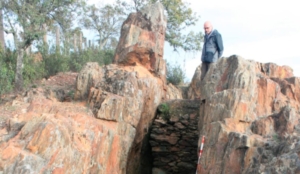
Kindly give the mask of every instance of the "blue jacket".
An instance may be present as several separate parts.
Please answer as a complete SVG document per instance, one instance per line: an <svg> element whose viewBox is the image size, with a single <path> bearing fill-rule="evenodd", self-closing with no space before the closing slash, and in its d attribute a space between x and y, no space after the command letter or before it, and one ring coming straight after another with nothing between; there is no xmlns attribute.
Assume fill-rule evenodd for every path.
<svg viewBox="0 0 300 174"><path fill-rule="evenodd" d="M202 51L201 61L205 63L210 63L215 62L222 56L224 48L223 47L223 43L221 34L216 30L213 30L209 35L205 35L203 48Z"/></svg>

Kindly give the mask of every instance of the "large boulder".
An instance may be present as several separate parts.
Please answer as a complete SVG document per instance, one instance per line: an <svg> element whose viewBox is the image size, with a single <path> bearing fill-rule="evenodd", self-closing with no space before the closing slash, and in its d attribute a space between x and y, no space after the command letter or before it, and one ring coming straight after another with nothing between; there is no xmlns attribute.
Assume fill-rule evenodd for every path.
<svg viewBox="0 0 300 174"><path fill-rule="evenodd" d="M92 110L83 103L79 102L62 102L48 95L49 89L39 88L30 90L13 100L8 102L0 107L0 138L0 173L79 173L121 173L126 167L126 151L119 147L121 142L122 144L131 143L128 139L123 139L123 134L132 135L130 126L114 124L115 123L107 124L101 120L94 117ZM45 88L52 88L51 83L47 82ZM65 86L66 90L70 86ZM120 158L123 162L118 162Z"/></svg>
<svg viewBox="0 0 300 174"><path fill-rule="evenodd" d="M299 111L299 78L293 77L292 70L288 67L269 63L265 64L243 59L235 55L228 58L222 58L210 69L202 82L199 78L200 73L198 69L189 88L189 97L193 98L197 96L201 99L199 126L200 132L198 145L200 146L201 136L206 135L206 139L200 164L198 169L199 173L226 173L230 174L247 173L296 173L300 171L300 159L296 154L300 153L298 146L300 139L298 119L300 118Z"/></svg>
<svg viewBox="0 0 300 174"><path fill-rule="evenodd" d="M181 99L185 98L185 93L184 89L181 88L177 86L172 85L174 84L169 83L167 86L166 94L166 98L167 100L176 99Z"/></svg>
<svg viewBox="0 0 300 174"><path fill-rule="evenodd" d="M161 79L154 76L143 66L130 66L126 67L113 64L104 67L100 67L95 63L88 63L86 67L79 73L77 81L77 94L84 94L88 93L87 99L89 106L92 110L95 118L102 120L103 125L113 125L112 130L117 129L119 130L116 135L111 134L111 137L119 136L124 137L119 140L116 149L122 149L122 153L118 153L119 157L115 162L115 167L120 169L118 173L126 173L126 167L127 169L127 173L137 173L139 170L141 149L143 140L148 131L154 117L156 108L165 97L164 83ZM80 88L80 86L88 86L89 81L94 82L98 81L94 85L90 86L88 92L82 92L81 89L88 89L86 88ZM93 79L93 77L97 77L97 79ZM89 80L85 79L92 78Z"/></svg>
<svg viewBox="0 0 300 174"><path fill-rule="evenodd" d="M161 3L155 3L154 5L143 7L139 12L135 13L131 13L122 25L121 34L114 58L114 63L118 64L127 65L132 65L139 64L143 66L156 75L165 81L165 77L166 71L165 62L163 59L164 44L166 27L167 22L164 13L164 9Z"/></svg>

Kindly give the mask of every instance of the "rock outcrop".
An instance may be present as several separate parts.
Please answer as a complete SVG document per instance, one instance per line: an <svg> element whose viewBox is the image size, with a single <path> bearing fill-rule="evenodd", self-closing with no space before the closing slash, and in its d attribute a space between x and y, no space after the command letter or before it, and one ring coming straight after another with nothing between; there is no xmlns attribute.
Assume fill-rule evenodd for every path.
<svg viewBox="0 0 300 174"><path fill-rule="evenodd" d="M115 53L114 62L116 64L100 67L93 63L89 63L78 76L77 85L77 90L75 96L78 99L87 97L90 105L96 118L101 120L107 124L114 124L113 128L118 136L124 137L118 140L118 144L116 148L120 150L117 154L118 158L114 165L115 169L120 173L142 173L151 172L151 168L141 168L142 147L150 126L155 115L156 108L163 99L172 97L174 92L168 92L169 96L166 96L168 88L165 79L165 64L163 57L164 40L166 27L166 20L163 7L160 3L155 3L154 5L145 7L139 12L130 14L123 24L119 43Z"/></svg>
<svg viewBox="0 0 300 174"><path fill-rule="evenodd" d="M207 137L199 171L199 173L226 173L230 174L247 173L300 173L299 147L300 139L298 119L300 118L299 111L299 103L298 99L299 95L299 78L293 77L292 71L289 67L276 65L271 63L264 64L246 60L238 56L220 59L208 72L203 81L198 81L199 72L197 70L189 90L189 97L200 96L202 102L200 108L200 120L199 124L200 136L204 135Z"/></svg>
<svg viewBox="0 0 300 174"><path fill-rule="evenodd" d="M117 154L120 150L115 147L121 137L111 136L115 134L111 129L111 125L105 124L100 120L95 119L90 109L81 103L63 102L47 97L47 90L40 88L36 88L25 93L24 96L19 96L11 102L7 102L1 109L0 146L0 173L6 173L79 173L114 173L119 171L114 166L115 161L117 161Z"/></svg>
<svg viewBox="0 0 300 174"><path fill-rule="evenodd" d="M59 84L54 80L44 80L42 84L27 91L23 95L15 96L0 106L0 173L54 173L78 174L85 173L112 174L158 174L195 173L197 157L201 138L205 134L206 140L198 169L199 173L227 174L278 173L300 173L300 127L299 123L300 93L300 78L294 77L291 68L270 63L260 63L244 59L238 56L223 58L210 68L203 81L200 81L200 66L196 71L192 82L187 90L183 86L182 91L171 85L166 85L165 74L165 63L162 56L166 25L166 21L161 4L157 3L152 6L146 7L138 13L131 14L122 26L120 39L114 59L115 64L103 66L91 62L86 65L74 80L76 74L71 74L69 80L61 80ZM59 73L56 79L63 79L64 75ZM189 100L181 100L187 96Z"/></svg>
<svg viewBox="0 0 300 174"><path fill-rule="evenodd" d="M95 118L101 120L104 125L111 125L110 134L111 138L119 137L116 146L118 150L114 167L118 173L126 173L126 165L127 167L127 173L137 173L140 162L140 156L143 140L148 131L154 117L156 108L165 97L164 84L162 80L153 76L147 69L142 66L121 67L114 64L103 67L99 67L96 63L88 63L78 76L77 85L77 94L83 94L88 93L88 102ZM82 92L82 89L86 89L87 83L88 81L97 82L95 85L90 87L88 92ZM85 80L92 77L97 77L97 79ZM84 84L82 88L78 84ZM92 72L96 74L88 74Z"/></svg>
<svg viewBox="0 0 300 174"><path fill-rule="evenodd" d="M120 40L114 60L115 64L100 66L96 63L88 63L77 76L74 98L79 102L67 102L61 99L55 99L56 91L45 92L47 87L30 90L7 105L3 111L10 108L16 108L16 112L7 112L6 116L1 115L0 130L0 173L81 173L118 174L151 173L152 167L141 168L144 141L154 118L157 106L165 99L169 92L168 98L179 95L168 91L165 79L165 65L162 55L163 55L166 20L163 7L159 2L148 7L137 13L130 15L123 25Z"/></svg>
<svg viewBox="0 0 300 174"><path fill-rule="evenodd" d="M182 98L186 99L188 97L185 94L184 87L181 87L184 89L181 89L177 87L170 83L167 86L166 100L177 99L184 99Z"/></svg>
<svg viewBox="0 0 300 174"><path fill-rule="evenodd" d="M165 81L166 67L165 62L163 59L164 44L165 38L166 24L166 18L164 14L164 9L161 3L156 3L153 5L142 8L139 12L130 14L129 16L122 25L121 34L114 58L114 62L118 64L126 65L130 65L141 64L156 75Z"/></svg>

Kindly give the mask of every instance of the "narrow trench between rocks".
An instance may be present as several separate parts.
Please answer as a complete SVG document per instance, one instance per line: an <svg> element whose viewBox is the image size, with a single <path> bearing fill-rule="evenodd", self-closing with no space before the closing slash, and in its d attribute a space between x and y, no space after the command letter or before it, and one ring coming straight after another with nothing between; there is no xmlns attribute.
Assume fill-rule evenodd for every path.
<svg viewBox="0 0 300 174"><path fill-rule="evenodd" d="M197 153L199 133L198 129L199 113L199 103L194 100L176 100L165 103L169 108L168 112L161 112L159 105L157 114L152 124L148 134L145 137L142 146L141 151L140 174L183 174L181 173L190 174L194 174L196 171L198 157Z"/></svg>

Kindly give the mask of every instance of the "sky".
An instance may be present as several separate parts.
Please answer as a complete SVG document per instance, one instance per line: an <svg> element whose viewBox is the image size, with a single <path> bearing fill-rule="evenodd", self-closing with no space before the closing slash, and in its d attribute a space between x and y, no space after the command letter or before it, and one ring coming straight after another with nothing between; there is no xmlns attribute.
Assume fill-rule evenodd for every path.
<svg viewBox="0 0 300 174"><path fill-rule="evenodd" d="M300 77L300 16L299 3L295 0L253 0L249 1L233 0L186 0L185 2L191 3L190 7L200 16L198 23L192 30L198 30L203 32L203 23L208 20L212 22L214 29L218 30L222 35L224 47L224 57L228 57L231 55L238 55L246 59L253 60L264 63L271 62L280 65L286 65L292 68L295 76ZM191 80L194 74L196 67L200 65L201 52L197 53L188 53L180 52L179 54L172 51L173 50L166 45L164 58L168 61L181 63L186 71L187 79Z"/></svg>
<svg viewBox="0 0 300 174"><path fill-rule="evenodd" d="M271 62L280 65L286 65L292 68L295 76L300 77L300 12L297 0L253 0L249 1L235 0L182 0L189 3L192 10L200 16L197 25L192 27L191 30L203 32L203 23L206 21L211 21L213 27L221 33L223 39L224 49L223 57L228 57L235 54L240 56L246 59L264 63ZM190 81L194 74L196 67L200 65L201 52L189 53L181 51L175 52L166 42L164 52L164 57L168 62L175 63L179 63L186 72L186 81ZM88 0L88 4L97 3L109 3L113 0ZM85 33L83 34L87 37Z"/></svg>

